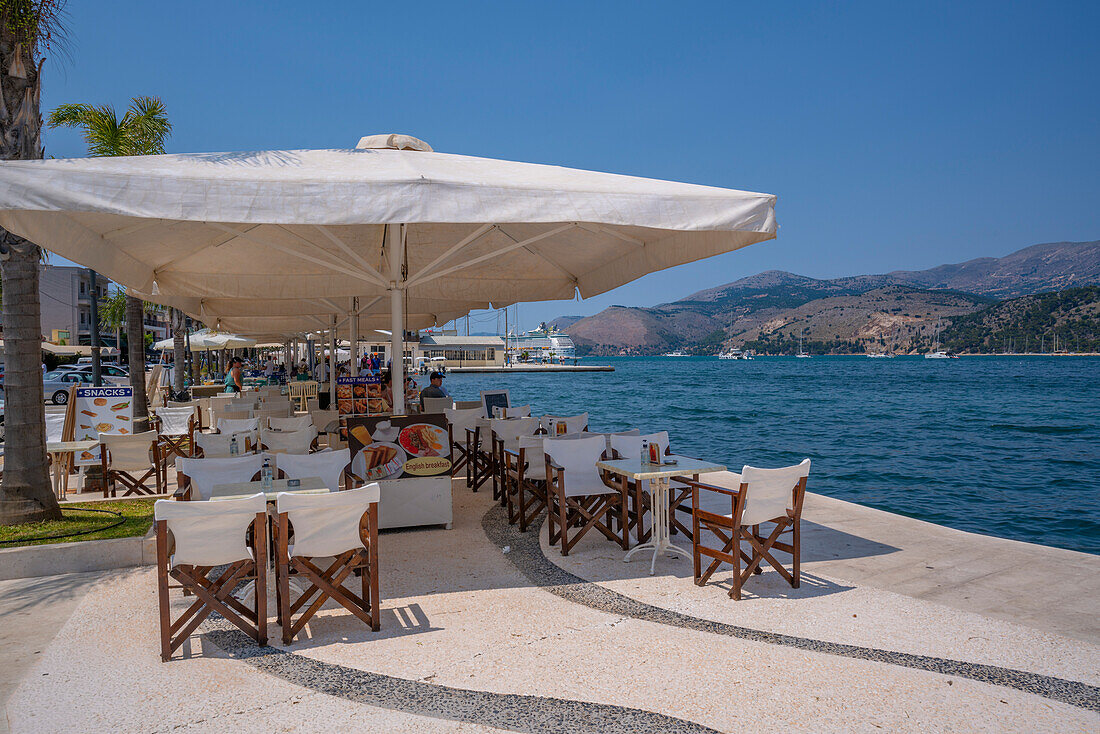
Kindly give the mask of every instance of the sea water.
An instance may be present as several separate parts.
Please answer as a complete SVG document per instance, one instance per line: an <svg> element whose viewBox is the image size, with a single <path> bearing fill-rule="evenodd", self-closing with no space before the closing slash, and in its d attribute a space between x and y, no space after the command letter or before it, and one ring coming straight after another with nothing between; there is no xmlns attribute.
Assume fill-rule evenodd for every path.
<svg viewBox="0 0 1100 734"><path fill-rule="evenodd" d="M673 451L721 463L738 472L744 464L775 468L812 458L808 490L964 530L1100 554L1100 357L975 357L947 360L818 356L812 359L760 358L750 361L709 358L588 358L580 364L611 364L615 373L529 373L449 374L444 385L455 399L478 399L480 389L509 389L512 406L531 404L533 415L590 413L591 430L669 430Z"/></svg>

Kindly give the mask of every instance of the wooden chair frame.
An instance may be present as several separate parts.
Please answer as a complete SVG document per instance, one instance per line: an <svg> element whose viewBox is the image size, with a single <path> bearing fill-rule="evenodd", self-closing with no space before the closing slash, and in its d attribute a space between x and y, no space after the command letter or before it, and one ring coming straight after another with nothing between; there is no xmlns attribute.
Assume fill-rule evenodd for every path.
<svg viewBox="0 0 1100 734"><path fill-rule="evenodd" d="M289 555L289 539L292 527L286 512L278 514L273 529L276 552L277 617L282 630L282 640L287 646L328 599L333 599L377 632L380 628L380 604L378 562L377 503L371 503L360 520L360 535L364 547L347 551L337 556L327 568L323 569L314 564L315 558ZM289 580L292 576L308 582L310 586L291 604ZM344 587L343 582L354 572L358 572L361 578L361 596ZM307 604L296 620L293 616Z"/></svg>
<svg viewBox="0 0 1100 734"><path fill-rule="evenodd" d="M503 469L504 492L509 524L519 523L519 530L524 533L543 510L548 508L548 499L545 479L540 476L532 476L527 472L531 468L526 454L527 448L519 448L517 453L502 452L504 464Z"/></svg>
<svg viewBox="0 0 1100 734"><path fill-rule="evenodd" d="M193 457L195 450L194 436L197 426L195 418L193 414L189 420L187 433L179 436L167 435L160 433L162 421L158 415L151 418L158 432L158 439L160 446L160 462L163 487L167 485L167 473L168 465L173 456L179 456L183 458L189 458Z"/></svg>
<svg viewBox="0 0 1100 734"><path fill-rule="evenodd" d="M619 544L624 551L629 548L629 536L627 518L627 500L625 479L617 483L611 483L606 474L602 474L605 485L617 491L609 494L566 496L564 468L558 465L547 454L545 461L549 544L554 545L560 541L562 555L566 557L575 544L590 530L595 528L611 541ZM619 528L619 535L612 528L616 523ZM574 528L571 537L569 528Z"/></svg>
<svg viewBox="0 0 1100 734"><path fill-rule="evenodd" d="M110 452L106 444L101 447L101 464L104 478L103 491L103 498L117 497L117 484L121 483L126 489L122 496L139 495L161 495L164 491L164 484L162 480L167 471L162 466L160 455L160 443L158 439L151 442L152 459L150 468L139 477L135 477L130 471L111 468L108 456ZM155 490L147 487L145 483L150 477L154 478Z"/></svg>
<svg viewBox="0 0 1100 734"><path fill-rule="evenodd" d="M792 503L785 516L774 518L775 527L766 535L761 534L760 525L742 526L741 519L745 506L748 484L742 483L737 491L693 481L681 480L692 487L693 543L693 572L696 585L703 586L723 562L733 565L732 587L729 592L731 599L740 600L742 587L751 575L762 573L761 562L766 561L794 588L800 587L800 552L801 544L800 521L807 479L803 476L792 489ZM699 491L715 492L730 497L731 509L730 517L703 510L699 505ZM788 571L773 555L773 551L782 551L792 556L792 571ZM706 530L721 542L721 549L703 545L702 534ZM779 538L786 533L792 533L791 543L780 542ZM702 556L712 559L705 570L702 566ZM747 554L741 547L742 540L747 543L751 554ZM741 570L742 559L747 565Z"/></svg>
<svg viewBox="0 0 1100 734"><path fill-rule="evenodd" d="M215 577L208 576L210 568L182 565L170 569L169 533L167 521L162 520L155 522L156 534L158 589L162 661L168 662L171 656L206 618L212 612L218 613L262 645L267 645L267 526L265 513L257 513L251 525L250 541L254 558L235 562L215 572ZM196 599L174 622L171 618L169 588L182 588L186 596L194 595ZM240 583L251 580L255 582L255 609L250 609L233 597L232 593ZM169 578L179 582L178 586L169 586Z"/></svg>
<svg viewBox="0 0 1100 734"><path fill-rule="evenodd" d="M448 430L449 454L449 458L451 462L451 476L454 477L458 475L460 471L466 469L467 479L467 487L470 483L468 465L470 460L469 443L468 439L462 443L456 442L454 436L453 425L448 421L447 432ZM458 454L458 459L454 458L456 453Z"/></svg>
<svg viewBox="0 0 1100 734"><path fill-rule="evenodd" d="M490 444L489 452L481 450L484 444L480 426L466 430L466 453L468 457L467 468L467 486L476 493L488 479L492 478L494 485L494 498L496 494L497 472L495 462L495 455Z"/></svg>

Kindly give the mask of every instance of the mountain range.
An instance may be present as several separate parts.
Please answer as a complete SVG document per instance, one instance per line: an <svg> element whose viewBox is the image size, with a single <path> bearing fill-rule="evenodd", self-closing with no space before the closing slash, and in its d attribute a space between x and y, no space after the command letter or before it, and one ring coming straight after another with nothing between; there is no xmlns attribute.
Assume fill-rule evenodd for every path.
<svg viewBox="0 0 1100 734"><path fill-rule="evenodd" d="M916 271L897 271L876 275L859 275L833 279L817 279L781 271L768 271L695 293L676 301L648 308L613 306L591 317L562 316L550 323L569 332L580 354L653 354L678 347L704 355L728 347L746 347L773 353L791 352L800 338L824 352L860 352L877 347L906 352L923 348L956 318L980 311L997 302L1038 293L1100 284L1100 241L1038 244L999 258L983 258Z"/></svg>

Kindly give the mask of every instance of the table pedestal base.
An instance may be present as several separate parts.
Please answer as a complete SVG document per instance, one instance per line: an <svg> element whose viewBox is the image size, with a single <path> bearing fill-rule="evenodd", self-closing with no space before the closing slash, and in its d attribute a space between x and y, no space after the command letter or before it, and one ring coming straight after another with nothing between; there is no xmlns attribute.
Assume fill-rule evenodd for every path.
<svg viewBox="0 0 1100 734"><path fill-rule="evenodd" d="M692 553L670 542L669 478L649 479L649 490L651 498L651 513L653 519L651 525L651 540L636 546L626 553L623 562L629 562L633 555L639 552L649 550L653 551L650 570L650 575L655 575L655 566L658 555L663 552L670 554L678 553L688 559L692 558Z"/></svg>

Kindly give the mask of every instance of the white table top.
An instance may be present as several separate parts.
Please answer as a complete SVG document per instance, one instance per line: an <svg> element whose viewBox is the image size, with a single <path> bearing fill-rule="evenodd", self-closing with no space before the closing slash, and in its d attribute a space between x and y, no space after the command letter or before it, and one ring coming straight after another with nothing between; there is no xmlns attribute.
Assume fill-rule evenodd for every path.
<svg viewBox="0 0 1100 734"><path fill-rule="evenodd" d="M47 453L64 453L89 451L99 445L99 440L90 439L89 440L53 442L47 444Z"/></svg>
<svg viewBox="0 0 1100 734"><path fill-rule="evenodd" d="M293 488L287 488L287 479L273 479L272 490L264 492L266 501L275 501L278 492L288 492L296 494L326 494L331 492L320 477L308 477L300 480L300 486ZM250 496L262 491L262 481L252 481L250 482L222 484L212 486L211 500L230 499L238 499Z"/></svg>
<svg viewBox="0 0 1100 734"><path fill-rule="evenodd" d="M648 463L642 464L639 458L600 461L596 463L597 468L627 477L636 480L641 480L700 474L725 471L726 466L679 455L665 457L675 459L679 462L674 465L656 465Z"/></svg>

